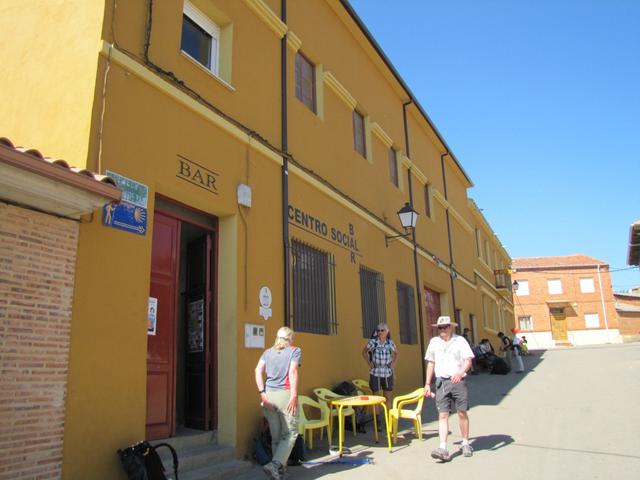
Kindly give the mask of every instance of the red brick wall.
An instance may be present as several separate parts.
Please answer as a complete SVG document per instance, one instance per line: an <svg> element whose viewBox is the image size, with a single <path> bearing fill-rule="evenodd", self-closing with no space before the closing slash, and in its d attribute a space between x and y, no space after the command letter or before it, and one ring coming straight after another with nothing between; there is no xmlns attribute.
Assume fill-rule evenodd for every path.
<svg viewBox="0 0 640 480"><path fill-rule="evenodd" d="M565 308L568 330L585 330L584 313L598 313L601 329L605 328L604 315L598 278L598 272L596 268L573 268L542 270L528 270L521 268L514 273L512 278L517 281L528 280L530 293L528 296L514 295L514 306L516 318L523 315L532 315L534 320L534 331L549 331L551 327L549 309L548 301L566 300L568 304L560 305ZM607 316L608 328L618 328L618 322L611 284L610 273L606 270L601 270L600 275ZM579 283L580 277L590 277L594 280L595 293L581 293ZM548 294L547 279L561 279L563 293L556 295Z"/></svg>
<svg viewBox="0 0 640 480"><path fill-rule="evenodd" d="M60 478L66 393L70 326L78 233L78 223L0 203L0 480L35 478L41 479Z"/></svg>

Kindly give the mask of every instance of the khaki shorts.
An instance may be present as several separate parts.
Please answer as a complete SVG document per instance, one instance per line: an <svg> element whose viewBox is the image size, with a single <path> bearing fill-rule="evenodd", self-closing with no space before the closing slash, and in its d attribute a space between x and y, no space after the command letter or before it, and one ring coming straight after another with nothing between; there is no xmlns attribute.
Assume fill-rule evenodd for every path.
<svg viewBox="0 0 640 480"><path fill-rule="evenodd" d="M436 378L436 406L439 413L452 412L452 406L455 402L456 411L460 412L468 410L468 391L465 379L462 379L458 384L453 384L450 379Z"/></svg>

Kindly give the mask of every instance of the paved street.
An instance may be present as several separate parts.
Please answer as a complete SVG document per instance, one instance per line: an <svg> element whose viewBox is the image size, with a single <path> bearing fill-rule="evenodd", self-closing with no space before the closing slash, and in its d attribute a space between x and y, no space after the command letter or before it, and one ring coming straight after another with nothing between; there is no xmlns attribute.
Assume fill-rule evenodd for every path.
<svg viewBox="0 0 640 480"><path fill-rule="evenodd" d="M470 410L471 437L475 451L473 458L465 458L457 453L448 464L439 464L428 455L438 444L434 402L426 401L423 419L426 442L418 442L410 433L395 446L393 453L389 453L382 442L376 445L364 435L345 435L352 454L346 458L372 458L374 463L361 465L309 465L291 468L292 480L324 478L357 479L461 478L472 479L499 478L538 479L640 479L640 452L637 439L640 428L640 413L637 399L640 394L640 343L582 348L570 348L541 352L525 358L526 373L522 375L511 373L505 376L483 374L468 377L473 405ZM449 444L460 441L457 421L454 417ZM309 454L313 457L326 452L327 444L323 439ZM261 472L255 471L245 478L261 478ZM336 457L316 457L309 460L326 461Z"/></svg>

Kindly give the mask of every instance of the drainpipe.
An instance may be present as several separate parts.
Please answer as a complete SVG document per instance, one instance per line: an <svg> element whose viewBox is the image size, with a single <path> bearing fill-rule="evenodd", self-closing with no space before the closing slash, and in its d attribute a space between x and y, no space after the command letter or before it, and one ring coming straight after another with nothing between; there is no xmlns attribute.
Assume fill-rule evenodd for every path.
<svg viewBox="0 0 640 480"><path fill-rule="evenodd" d="M419 271L418 255L415 228L412 231L414 270L416 286L416 296L417 300L420 353L421 354L420 363L422 367L423 380L426 379L425 351L424 340L422 293ZM407 107L413 102L410 100L403 104L403 117L405 141L405 148L407 157L410 158L410 152L408 132L407 111ZM408 169L408 183L410 204L413 206L412 176L411 168Z"/></svg>
<svg viewBox="0 0 640 480"><path fill-rule="evenodd" d="M608 319L602 285L600 268L600 264L598 264L597 267L598 280L599 284L601 302L603 310L603 315L605 324L605 328L607 333L607 343L611 343L610 334L608 324Z"/></svg>
<svg viewBox="0 0 640 480"><path fill-rule="evenodd" d="M446 213L446 222L447 226L448 242L450 261L449 265L451 273L450 277L454 320L456 313L456 300L454 274L454 261L452 243L449 208L447 206ZM443 186L445 199L448 203L447 183L444 159L450 153L447 151L441 155L441 165L443 181Z"/></svg>
<svg viewBox="0 0 640 480"><path fill-rule="evenodd" d="M290 270L289 266L290 248L288 218L288 209L289 205L288 196L288 132L287 99L287 35L285 34L281 40L281 149L283 153L283 162L281 175L282 179L282 228L284 255L284 325L289 327L291 318L290 291ZM286 26L287 20L287 4L286 0L281 0L281 19Z"/></svg>

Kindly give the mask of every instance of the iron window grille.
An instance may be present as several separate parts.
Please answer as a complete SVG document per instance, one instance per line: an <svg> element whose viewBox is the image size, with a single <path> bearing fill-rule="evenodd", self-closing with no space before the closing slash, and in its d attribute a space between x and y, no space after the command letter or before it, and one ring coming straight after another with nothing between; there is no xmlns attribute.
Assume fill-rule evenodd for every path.
<svg viewBox="0 0 640 480"><path fill-rule="evenodd" d="M292 255L293 323L295 331L329 335L337 334L335 274L335 263L334 256L297 240L293 240L291 249Z"/></svg>
<svg viewBox="0 0 640 480"><path fill-rule="evenodd" d="M397 282L397 291L398 307L400 331L400 342L404 344L417 344L417 339L416 314L414 289L410 286L401 282Z"/></svg>
<svg viewBox="0 0 640 480"><path fill-rule="evenodd" d="M368 339L379 323L386 323L386 308L384 290L384 279L383 274L369 269L361 265L359 270L360 280L363 337Z"/></svg>

